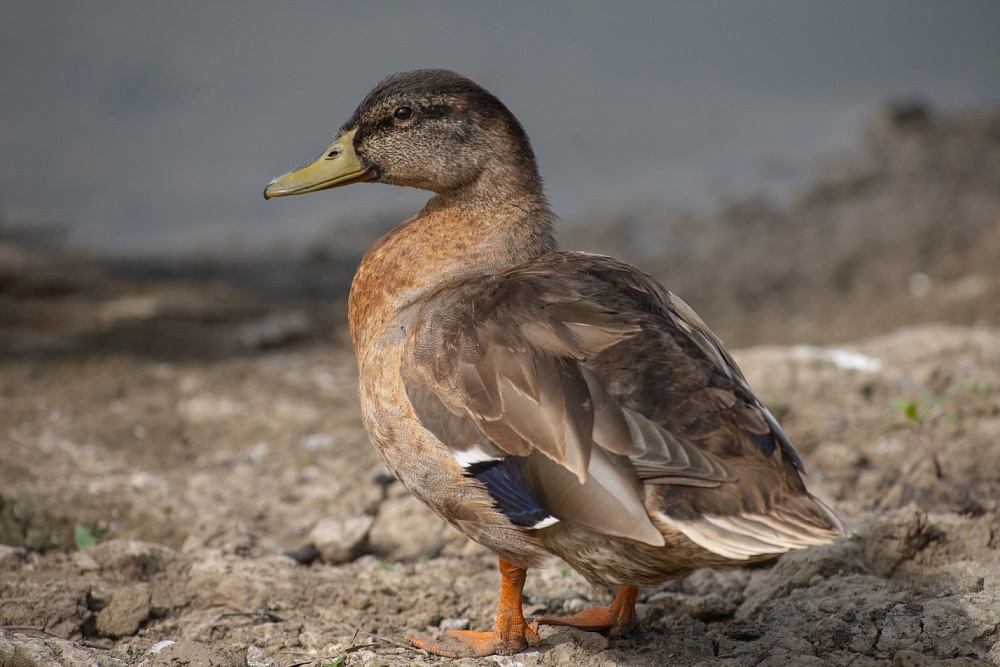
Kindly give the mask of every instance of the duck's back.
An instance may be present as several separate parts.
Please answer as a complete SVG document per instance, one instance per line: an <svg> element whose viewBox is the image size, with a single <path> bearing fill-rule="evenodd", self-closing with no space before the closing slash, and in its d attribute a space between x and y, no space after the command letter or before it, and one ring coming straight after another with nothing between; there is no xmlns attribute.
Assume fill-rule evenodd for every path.
<svg viewBox="0 0 1000 667"><path fill-rule="evenodd" d="M790 443L746 382L737 365L718 340L685 303L635 267L606 256L577 252L550 252L497 275L481 275L451 282L406 306L409 331L406 342L410 369L434 387L451 406L484 414L499 414L500 383L509 382L531 388L566 364L586 370L591 387L597 379L617 405L641 415L706 452L724 458L761 457L779 462L790 471L801 470L801 464ZM562 377L562 388L569 398L573 391L568 377Z"/></svg>

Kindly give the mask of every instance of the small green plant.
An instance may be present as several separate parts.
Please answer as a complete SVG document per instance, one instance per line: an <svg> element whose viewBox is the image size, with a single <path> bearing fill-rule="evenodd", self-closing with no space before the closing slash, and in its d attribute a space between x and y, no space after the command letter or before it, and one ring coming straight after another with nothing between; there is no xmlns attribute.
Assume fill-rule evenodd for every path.
<svg viewBox="0 0 1000 667"><path fill-rule="evenodd" d="M76 523L74 527L74 542L77 549L82 551L91 547L95 546L98 531L95 526L87 525L80 523Z"/></svg>
<svg viewBox="0 0 1000 667"><path fill-rule="evenodd" d="M937 396L926 401L903 397L895 397L892 402L904 416L904 420L887 424L875 430L872 436L878 436L890 432L900 430L909 430L916 433L932 461L937 479L943 478L943 472L936 446L927 426L928 419L937 408L944 403L951 400L964 393L969 393L981 396L988 395L991 390L987 385L980 383L973 383L967 387L954 393ZM954 415L948 417L953 423L958 421L958 417Z"/></svg>
<svg viewBox="0 0 1000 667"><path fill-rule="evenodd" d="M560 569L561 576L565 577L569 577L571 572L569 567L562 566Z"/></svg>
<svg viewBox="0 0 1000 667"><path fill-rule="evenodd" d="M396 566L393 562L387 559L383 558L379 558L377 565L378 568L384 570L391 570Z"/></svg>
<svg viewBox="0 0 1000 667"><path fill-rule="evenodd" d="M791 408L789 403L780 397L776 396L771 396L764 402L767 407L776 418L780 419L788 415Z"/></svg>
<svg viewBox="0 0 1000 667"><path fill-rule="evenodd" d="M875 431L876 436L899 430L909 430L916 433L932 461L937 479L944 477L936 446L927 427L927 420L934 409L950 398L946 396L938 396L924 403L919 399L911 399L903 397L895 397L892 402L904 416L904 420L887 424Z"/></svg>
<svg viewBox="0 0 1000 667"><path fill-rule="evenodd" d="M337 656L339 657L332 658L323 662L321 667L342 667L345 662L345 656Z"/></svg>
<svg viewBox="0 0 1000 667"><path fill-rule="evenodd" d="M977 382L970 385L969 390L970 392L979 396L985 396L989 395L990 391L990 387L986 384Z"/></svg>

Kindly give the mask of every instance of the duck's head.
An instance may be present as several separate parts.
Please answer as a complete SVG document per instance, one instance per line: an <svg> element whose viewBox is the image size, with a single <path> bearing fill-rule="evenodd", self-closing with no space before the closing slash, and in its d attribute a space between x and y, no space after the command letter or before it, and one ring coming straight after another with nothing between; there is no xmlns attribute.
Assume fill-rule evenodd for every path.
<svg viewBox="0 0 1000 667"><path fill-rule="evenodd" d="M378 83L336 135L336 140L314 162L272 180L265 189L265 198L298 194L367 181L427 189L444 197L465 200L492 200L535 195L542 198L542 187L530 143L519 121L496 97L472 81L450 70L426 69L393 74Z"/></svg>

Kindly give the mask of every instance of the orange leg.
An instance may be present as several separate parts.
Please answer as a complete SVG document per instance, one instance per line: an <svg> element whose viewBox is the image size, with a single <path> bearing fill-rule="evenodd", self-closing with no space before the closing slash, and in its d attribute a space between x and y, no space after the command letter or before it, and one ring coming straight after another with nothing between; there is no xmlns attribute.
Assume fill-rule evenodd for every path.
<svg viewBox="0 0 1000 667"><path fill-rule="evenodd" d="M501 589L496 619L495 628L492 632L460 631L449 631L441 641L433 641L412 637L406 639L415 646L434 654L450 658L481 657L498 654L509 655L523 650L530 645L536 645L541 641L534 625L530 626L525 622L522 606L522 592L526 577L526 570L499 558L499 568L501 575Z"/></svg>
<svg viewBox="0 0 1000 667"><path fill-rule="evenodd" d="M584 610L570 617L543 616L536 618L537 624L569 626L588 631L609 631L612 637L623 637L634 627L636 620L635 607L638 591L638 587L628 586L622 586L618 591L613 602L610 607L598 606Z"/></svg>

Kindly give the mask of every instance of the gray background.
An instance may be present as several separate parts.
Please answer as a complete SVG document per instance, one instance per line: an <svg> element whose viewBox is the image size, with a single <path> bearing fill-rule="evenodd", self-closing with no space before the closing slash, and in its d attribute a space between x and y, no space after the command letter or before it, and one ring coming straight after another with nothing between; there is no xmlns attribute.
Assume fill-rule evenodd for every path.
<svg viewBox="0 0 1000 667"><path fill-rule="evenodd" d="M315 157L377 79L394 71L431 66L457 69L491 89L518 115L532 137L556 212L568 221L627 204L678 209L704 206L715 198L761 189L780 196L802 182L819 159L856 150L863 125L886 99L920 95L945 108L1000 102L1000 2L722 2L650 3L554 2L394 2L356 3L226 0L214 2L0 2L0 221L48 222L68 226L70 244L105 253L296 248L345 222L412 213L427 195L373 184L265 203L260 193L268 179Z"/></svg>

